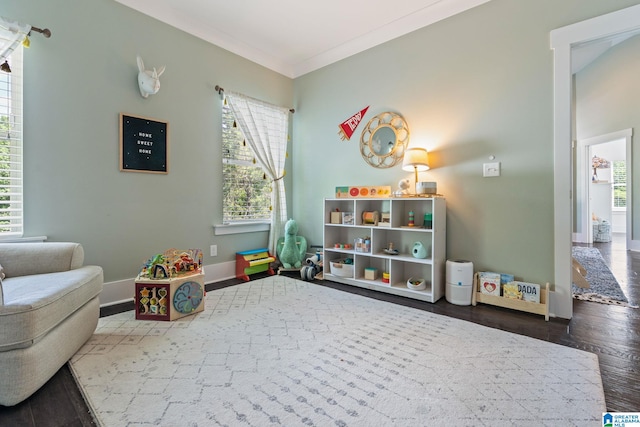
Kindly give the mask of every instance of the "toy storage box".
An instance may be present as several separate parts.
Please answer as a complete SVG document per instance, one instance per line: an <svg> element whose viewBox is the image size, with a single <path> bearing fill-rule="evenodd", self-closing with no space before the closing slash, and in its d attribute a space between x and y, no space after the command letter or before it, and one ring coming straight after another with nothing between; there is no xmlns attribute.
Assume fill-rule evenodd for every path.
<svg viewBox="0 0 640 427"><path fill-rule="evenodd" d="M200 273L182 276L170 279L148 279L138 277L135 282L135 289L136 319L141 320L172 321L204 310L204 269Z"/></svg>
<svg viewBox="0 0 640 427"><path fill-rule="evenodd" d="M341 261L343 260L335 260L330 262L330 270L331 274L342 277L346 277L353 278L354 276L354 264L346 264Z"/></svg>

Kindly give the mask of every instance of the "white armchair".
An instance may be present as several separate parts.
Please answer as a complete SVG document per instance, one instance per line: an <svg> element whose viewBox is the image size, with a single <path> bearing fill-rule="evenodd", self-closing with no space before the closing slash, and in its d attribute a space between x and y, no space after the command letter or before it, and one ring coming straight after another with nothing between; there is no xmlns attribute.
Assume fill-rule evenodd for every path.
<svg viewBox="0 0 640 427"><path fill-rule="evenodd" d="M65 242L48 242L44 243L12 243L0 244L0 263L5 277L0 282L0 405L11 406L25 400L49 380L93 334L99 317L99 297L103 284L103 272L100 266L83 266L84 252L81 244Z"/></svg>

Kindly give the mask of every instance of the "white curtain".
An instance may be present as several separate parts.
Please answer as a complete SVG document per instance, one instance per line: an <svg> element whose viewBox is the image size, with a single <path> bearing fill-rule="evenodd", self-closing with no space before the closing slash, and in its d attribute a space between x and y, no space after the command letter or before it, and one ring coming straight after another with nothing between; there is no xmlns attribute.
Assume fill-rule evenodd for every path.
<svg viewBox="0 0 640 427"><path fill-rule="evenodd" d="M19 45L24 41L31 29L31 26L26 24L22 24L0 16L0 62L4 62Z"/></svg>
<svg viewBox="0 0 640 427"><path fill-rule="evenodd" d="M287 211L284 181L287 144L289 109L277 106L233 92L225 92L226 99L236 118L236 122L254 153L257 164L261 166L268 177L273 181L271 221L268 246L271 253L275 255L278 238L284 234L284 226L287 219Z"/></svg>

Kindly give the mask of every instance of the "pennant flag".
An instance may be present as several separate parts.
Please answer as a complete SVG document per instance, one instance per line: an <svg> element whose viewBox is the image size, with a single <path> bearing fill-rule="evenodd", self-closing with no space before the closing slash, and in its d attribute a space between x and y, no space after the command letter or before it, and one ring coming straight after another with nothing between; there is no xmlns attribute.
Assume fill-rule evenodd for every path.
<svg viewBox="0 0 640 427"><path fill-rule="evenodd" d="M362 119L369 107L368 106L355 114L345 121L339 125L340 131L339 129L339 134L342 140L349 140L355 130L362 120Z"/></svg>

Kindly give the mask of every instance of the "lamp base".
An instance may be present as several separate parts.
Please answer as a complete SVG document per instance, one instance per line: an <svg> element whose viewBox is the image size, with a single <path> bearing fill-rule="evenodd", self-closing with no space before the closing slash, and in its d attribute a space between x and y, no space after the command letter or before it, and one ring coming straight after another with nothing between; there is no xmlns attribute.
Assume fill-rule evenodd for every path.
<svg viewBox="0 0 640 427"><path fill-rule="evenodd" d="M416 183L416 193L419 194L436 194L437 192L437 183L435 182L420 182Z"/></svg>

